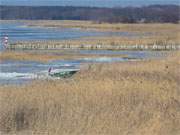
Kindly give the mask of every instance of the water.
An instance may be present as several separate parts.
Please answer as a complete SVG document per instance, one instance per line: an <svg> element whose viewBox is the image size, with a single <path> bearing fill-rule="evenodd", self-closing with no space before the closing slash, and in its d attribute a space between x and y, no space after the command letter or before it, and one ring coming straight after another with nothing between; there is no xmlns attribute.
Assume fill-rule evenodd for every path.
<svg viewBox="0 0 180 135"><path fill-rule="evenodd" d="M44 63L31 61L2 61L0 64L1 69L0 72L0 84L22 84L30 81L31 80L36 79L40 76L37 76L41 73L45 73L46 74L48 73L48 69L51 67L57 69L55 68L66 69L79 69L81 65L85 64L86 63L92 63L96 62L97 63L104 62L123 61L125 61L121 58L114 58L102 57L100 58L96 58L92 59L90 58L86 58L74 60L60 60L52 61L48 63ZM43 76L45 77L40 79L46 79L47 76Z"/></svg>
<svg viewBox="0 0 180 135"><path fill-rule="evenodd" d="M7 35L8 35L9 39L10 44L11 43L19 41L24 41L43 40L63 40L74 39L78 39L83 37L87 37L106 36L110 36L114 35L119 36L126 36L130 37L137 36L137 34L135 34L127 32L101 32L89 30L84 30L73 28L54 28L32 27L28 27L24 24L22 23L8 22L10 23L5 22L7 23L1 23L0 32L1 45L0 50L3 50L2 41L3 37Z"/></svg>
<svg viewBox="0 0 180 135"><path fill-rule="evenodd" d="M99 32L82 31L77 29L69 28L60 28L56 29L44 28L26 27L18 23L9 23L5 24L3 23L0 30L2 34L1 33L1 37L5 35L6 33L9 36L11 41L31 40L51 40L68 39L72 39L79 38L85 36L91 36L95 35L95 36L103 34Z"/></svg>
<svg viewBox="0 0 180 135"><path fill-rule="evenodd" d="M70 65L67 64L70 62L65 63L65 62L50 64L52 63L43 64L45 63L30 61L2 61L0 64L1 69L0 72L0 84L22 84L28 82L33 79L37 79L38 78L38 74L41 72L47 73L48 69L51 67L55 68L58 67L58 68L61 67L63 69L71 68L75 68L76 66L72 64Z"/></svg>
<svg viewBox="0 0 180 135"><path fill-rule="evenodd" d="M50 29L44 28L40 28L26 27L21 23L2 23L1 25L0 32L0 36L1 40L5 35L8 35L9 37L9 41L10 43L20 41L24 41L41 40L49 40L74 39L86 36L95 36L102 35L102 33L100 32L82 31L77 29L69 28ZM1 51L2 49L2 43L1 45Z"/></svg>
<svg viewBox="0 0 180 135"><path fill-rule="evenodd" d="M80 51L75 53L84 54L99 54L108 55L104 57L94 58L84 58L73 60L60 60L50 61L49 63L45 63L30 61L2 61L0 64L0 83L1 85L8 84L22 84L27 83L32 80L34 79L38 79L40 74L42 73L47 75L49 67L55 68L66 69L79 69L84 65L94 63L106 63L121 62L142 60L161 58L168 55L170 53L168 52L161 52L153 51L155 52L149 51L106 51L101 50L97 51ZM125 54L129 57L127 58L112 58L107 56L111 54ZM47 79L47 76L41 76L40 79Z"/></svg>
<svg viewBox="0 0 180 135"><path fill-rule="evenodd" d="M73 60L62 60L50 61L49 63L45 63L30 61L12 61L8 60L4 61L0 61L0 85L9 84L22 84L27 83L32 80L35 79L39 78L39 75L43 74L47 74L50 67L56 68L67 69L76 69L88 63L102 63L121 62L133 60L151 59L156 58L160 58L167 54L167 52L164 53L160 52L137 51L116 51L94 50L73 50L78 54L102 54L106 56L107 57L93 58L88 58L90 57ZM48 28L27 27L22 23L3 23L1 24L0 33L0 38L2 39L7 33L11 42L34 40L47 40L74 39L83 37L96 36L101 36L108 35L106 36L115 35L113 34L120 36L136 36L138 35L134 35L127 32L104 32L84 31L79 29L67 28L50 29ZM128 58L111 58L107 56L113 54L119 54L128 56ZM43 76L39 79L46 79L47 76ZM1 51L3 51L3 47L1 43Z"/></svg>

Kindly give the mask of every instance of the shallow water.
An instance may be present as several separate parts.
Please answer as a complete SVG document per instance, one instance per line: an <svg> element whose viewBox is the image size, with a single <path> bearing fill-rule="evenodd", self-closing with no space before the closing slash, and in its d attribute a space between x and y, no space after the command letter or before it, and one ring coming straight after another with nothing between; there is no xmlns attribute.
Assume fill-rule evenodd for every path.
<svg viewBox="0 0 180 135"><path fill-rule="evenodd" d="M23 41L40 40L53 40L68 39L72 39L79 38L85 36L90 36L94 35L96 36L102 34L97 32L82 31L76 29L68 28L50 29L44 28L26 27L21 23L2 23L0 29L0 37L2 40L4 36L7 35L8 35L9 39L9 42L12 43L18 41ZM2 47L1 45L1 49L2 51Z"/></svg>
<svg viewBox="0 0 180 135"><path fill-rule="evenodd" d="M161 52L139 51L115 51L95 50L71 50L78 54L102 54L108 57L92 58L85 58L73 60L62 60L50 61L49 63L45 63L30 61L0 61L0 85L9 84L23 84L32 80L39 78L39 74L43 73L47 74L49 68L51 67L55 68L68 69L75 69L79 68L83 65L89 63L102 63L121 62L146 59L161 58L167 55L167 52ZM125 36L140 36L138 35L134 35L130 33L126 32L99 32L69 28L57 28L59 29L51 28L43 28L31 27L27 27L22 23L2 23L0 29L0 36L1 40L6 34L8 34L10 42L22 41L35 40L47 40L74 39L83 37L96 36L108 36L112 35ZM121 54L129 57L127 58L111 58L107 56L114 54ZM0 51L3 51L3 47L1 43ZM46 76L43 78L40 79L47 79Z"/></svg>
<svg viewBox="0 0 180 135"><path fill-rule="evenodd" d="M84 58L73 60L60 60L50 61L49 63L45 63L30 61L2 61L0 64L0 83L1 85L8 84L22 84L27 83L32 80L40 78L41 79L48 79L46 75L44 76L39 77L39 75L43 75L40 73L46 74L48 73L48 69L51 67L57 69L55 68L66 69L79 69L84 65L94 63L110 63L117 62L136 61L141 60L154 59L161 58L166 56L171 52L161 52L153 51L155 52L149 51L102 51L104 50L98 51L87 51L83 50L85 51L79 51L80 54L101 54L106 55L105 57L93 58ZM118 57L114 58L108 57L109 54L124 54L128 56L127 58L122 58Z"/></svg>
<svg viewBox="0 0 180 135"><path fill-rule="evenodd" d="M21 84L30 81L30 80L39 78L38 74L39 75L41 73L48 73L48 69L51 67L57 69L55 68L66 69L79 69L81 65L85 64L86 63L103 63L108 62L125 61L125 59L119 58L114 58L102 57L100 58L93 58L95 59L90 58L86 58L74 60L60 60L52 61L48 63L44 63L29 61L30 62L24 61L2 61L0 64L1 69L0 74L0 84ZM47 77L45 74L44 78L40 78L42 79L46 79Z"/></svg>
<svg viewBox="0 0 180 135"><path fill-rule="evenodd" d="M24 41L43 40L60 40L77 39L83 37L87 37L94 36L92 37L101 36L113 36L111 35L130 37L137 36L139 35L127 32L101 32L89 30L85 30L74 28L54 28L36 27L28 27L23 23L11 22L7 23L3 22L0 26L0 36L1 42L2 44L2 40L5 35L8 35L9 39L10 44L11 43L19 41ZM4 49L1 43L0 50Z"/></svg>

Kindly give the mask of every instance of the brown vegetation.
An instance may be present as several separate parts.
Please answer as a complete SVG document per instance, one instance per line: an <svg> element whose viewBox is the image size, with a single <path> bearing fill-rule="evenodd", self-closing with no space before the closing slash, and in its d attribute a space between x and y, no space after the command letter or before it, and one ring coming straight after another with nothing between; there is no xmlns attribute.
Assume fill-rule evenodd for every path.
<svg viewBox="0 0 180 135"><path fill-rule="evenodd" d="M54 60L59 59L61 58L55 55L48 55L38 54L28 53L22 52L8 51L4 51L6 52L2 52L0 56L0 60L22 60L37 61L48 62L50 60Z"/></svg>
<svg viewBox="0 0 180 135"><path fill-rule="evenodd" d="M118 43L120 43L125 45L134 44L142 44L167 43L167 44L170 43L180 44L180 29L179 24L167 24L169 23L163 24L125 24L119 23L115 24L105 23L98 24L90 21L28 21L29 25L33 26L48 27L66 27L86 29L91 29L105 31L110 31L127 32L140 34L145 34L149 33L149 35L143 36L137 36L137 38L125 38L116 36L115 38L116 38L115 42L118 41L122 41ZM95 38L101 42L101 38ZM111 37L108 37L112 40L111 41L115 40ZM108 41L109 40L105 40L104 42Z"/></svg>
<svg viewBox="0 0 180 135"><path fill-rule="evenodd" d="M89 54L79 54L74 51L66 51L61 50L59 51L53 50L51 51L47 51L49 52L43 51L7 51L1 52L0 56L0 60L17 60L24 61L24 60L28 61L32 61L47 62L53 60L70 60L84 58L91 58L106 57L126 57L128 56L117 54L106 55L100 54L91 55Z"/></svg>
<svg viewBox="0 0 180 135"><path fill-rule="evenodd" d="M0 86L0 130L4 133L28 134L71 135L81 134L86 135L170 135L180 135L180 75L180 60L179 62L180 53L179 53L162 60L153 60L141 62L133 62L110 64L90 65L87 70L86 68L69 80L49 81L36 81L31 84L23 86Z"/></svg>
<svg viewBox="0 0 180 135"><path fill-rule="evenodd" d="M59 28L63 27L68 28L73 28L90 29L106 31L112 31L131 32L158 32L166 31L166 32L170 30L171 31L175 30L175 31L179 32L179 24L163 23L156 23L138 24L114 23L96 23L92 21L79 21L61 20L60 21L54 20L39 20L34 21L21 21L24 22L29 26L45 27L49 28L53 27L58 28L59 26Z"/></svg>
<svg viewBox="0 0 180 135"><path fill-rule="evenodd" d="M21 42L21 41L10 45L8 48L12 50L23 50L44 50L59 49L57 50L66 49L79 49L98 50L179 50L180 48L180 42L178 37L171 37L171 38L167 36L145 36L132 38L128 37L108 36L110 37L96 37L82 38L78 40L73 40L45 41L41 41Z"/></svg>

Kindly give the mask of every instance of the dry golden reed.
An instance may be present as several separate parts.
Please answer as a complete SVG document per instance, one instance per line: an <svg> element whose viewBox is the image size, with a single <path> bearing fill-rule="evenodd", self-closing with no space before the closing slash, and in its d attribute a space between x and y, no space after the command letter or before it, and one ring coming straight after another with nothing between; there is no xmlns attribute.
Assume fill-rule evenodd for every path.
<svg viewBox="0 0 180 135"><path fill-rule="evenodd" d="M107 57L127 57L126 55L116 54L111 54L107 55L101 54L93 54L95 55L87 54L81 54L75 51L56 50L51 50L47 52L46 50L42 51L38 51L34 50L35 51L7 51L1 52L0 56L0 60L10 60L31 61L48 62L54 60L70 60L86 58L90 58Z"/></svg>
<svg viewBox="0 0 180 135"><path fill-rule="evenodd" d="M0 129L3 134L11 134L15 133L18 135L40 135L38 134L49 135L180 135L180 69L180 60L179 62L180 52L168 57L161 60L153 60L137 62L131 62L108 64L96 64L87 66L87 68L81 71L72 78L67 80L48 81L35 81L30 84L22 86L0 86Z"/></svg>

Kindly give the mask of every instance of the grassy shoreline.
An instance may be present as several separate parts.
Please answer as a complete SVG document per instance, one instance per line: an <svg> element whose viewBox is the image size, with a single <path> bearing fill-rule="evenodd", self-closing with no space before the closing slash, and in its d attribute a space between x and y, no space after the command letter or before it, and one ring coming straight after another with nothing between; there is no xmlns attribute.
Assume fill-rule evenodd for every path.
<svg viewBox="0 0 180 135"><path fill-rule="evenodd" d="M79 54L74 52L58 51L51 52L49 51L48 53L44 52L45 53L41 52L25 51L5 51L0 53L0 59L1 61L6 60L14 60L25 61L23 60L30 61L47 62L55 60L72 60L86 58L93 58L106 57L115 58L119 57L124 58L128 57L126 55L114 54L108 55L96 54L90 55L92 54Z"/></svg>
<svg viewBox="0 0 180 135"><path fill-rule="evenodd" d="M177 53L164 59L158 60L153 60L138 62L130 62L111 64L106 64L92 65L87 69L80 72L74 76L71 80L51 81L36 81L28 85L18 87L4 86L0 86L0 109L1 113L0 118L0 131L5 131L9 134L14 133L18 135L26 134L33 135L39 134L60 135L58 134L67 135L73 134L100 135L98 134L107 135L113 134L132 135L176 135L180 134L180 95L179 90L180 72L179 74L180 64L179 58L180 56L180 52Z"/></svg>
<svg viewBox="0 0 180 135"><path fill-rule="evenodd" d="M48 41L38 41L22 42L20 41L16 43L10 44L13 46L18 49L49 49L53 48L58 49L67 48L74 49L72 48L81 49L99 49L122 50L141 50L141 48L133 49L127 49L134 45L143 46L143 48L150 47L146 50L152 50L152 45L162 46L163 49L158 49L160 50L164 50L163 46L169 46L167 45L174 46L180 48L180 24L169 24L171 23L157 24L152 23L144 24L124 24L120 23L116 24L104 23L99 24L94 22L88 21L74 21L62 20L58 21L42 20L31 21L23 20L10 21L6 20L6 21L1 20L0 23L16 22L20 22L24 24L24 26L29 27L34 27L57 28L77 28L83 30L109 31L110 32L126 32L137 35L135 36L130 37L132 36L127 37L123 36L116 36L92 37L86 37L75 40L70 40Z"/></svg>
<svg viewBox="0 0 180 135"><path fill-rule="evenodd" d="M56 50L67 49L72 50L70 49L87 50L138 50L153 51L160 50L158 51L169 50L180 50L180 46L179 41L174 40L164 39L164 37L156 37L140 38L142 39L136 38L132 39L123 37L93 37L89 38L84 38L77 40L60 40L40 41L21 41L14 43L10 44L7 49L14 50L51 50L55 49Z"/></svg>

